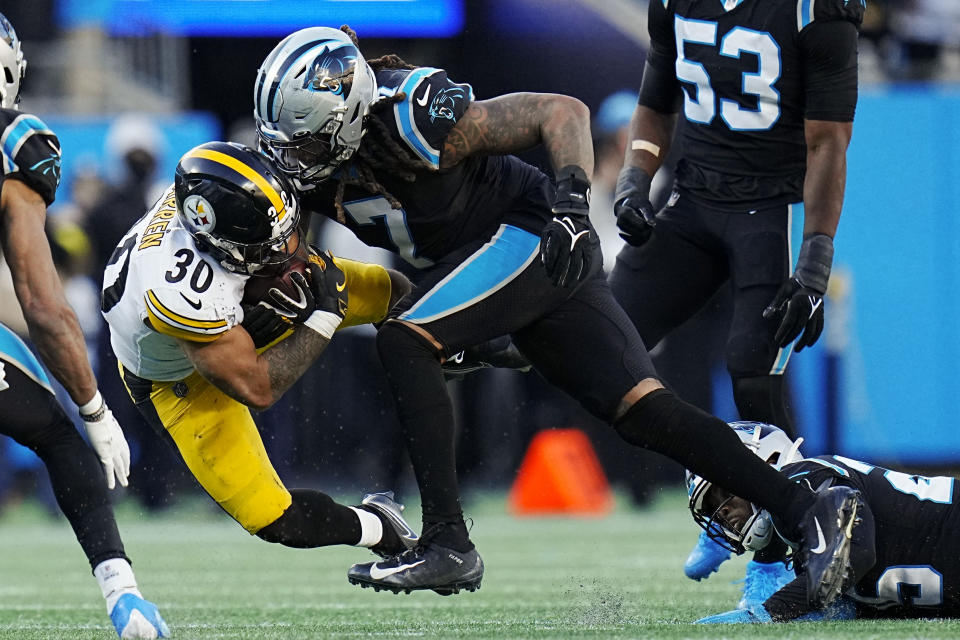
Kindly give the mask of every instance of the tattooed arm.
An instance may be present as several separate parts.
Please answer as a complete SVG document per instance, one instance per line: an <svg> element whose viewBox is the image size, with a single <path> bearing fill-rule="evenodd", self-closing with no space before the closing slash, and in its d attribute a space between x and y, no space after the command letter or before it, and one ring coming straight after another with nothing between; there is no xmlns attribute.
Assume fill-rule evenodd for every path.
<svg viewBox="0 0 960 640"><path fill-rule="evenodd" d="M229 396L255 410L267 409L279 399L321 354L331 340L302 325L295 325L293 335L260 354L255 350L252 338L241 326L233 327L215 341L203 343L178 340L187 355L201 376Z"/></svg>
<svg viewBox="0 0 960 640"><path fill-rule="evenodd" d="M541 144L545 146L555 171L567 165L581 166L588 176L592 175L594 162L589 109L576 98L555 94L527 93L513 93L488 100L473 102L450 132L445 142L440 164L441 169L450 168L471 155L501 155L521 152Z"/></svg>

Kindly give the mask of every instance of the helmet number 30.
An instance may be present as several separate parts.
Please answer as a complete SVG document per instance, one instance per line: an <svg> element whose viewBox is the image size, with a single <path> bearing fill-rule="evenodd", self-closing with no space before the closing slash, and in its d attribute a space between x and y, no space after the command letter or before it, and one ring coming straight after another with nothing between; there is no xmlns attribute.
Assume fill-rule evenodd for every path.
<svg viewBox="0 0 960 640"><path fill-rule="evenodd" d="M739 101L726 98L717 99L708 71L700 62L687 58L687 45L702 45L717 47L717 22L686 19L676 16L674 25L677 51L676 68L677 79L684 83L691 83L693 87L684 87L684 113L688 120L703 124L711 124L718 113L729 129L737 131L760 131L770 129L780 117L780 94L774 87L781 74L780 47L769 33L738 27L731 30L722 37L719 46L720 56L738 59L745 53L757 57L757 71L742 72L742 94L756 98L757 109L744 108Z"/></svg>

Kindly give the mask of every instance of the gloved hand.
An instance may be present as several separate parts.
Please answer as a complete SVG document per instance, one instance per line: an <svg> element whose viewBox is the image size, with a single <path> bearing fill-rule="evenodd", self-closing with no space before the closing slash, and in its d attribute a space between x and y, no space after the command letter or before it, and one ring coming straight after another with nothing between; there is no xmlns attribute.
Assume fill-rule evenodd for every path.
<svg viewBox="0 0 960 640"><path fill-rule="evenodd" d="M806 346L812 346L820 336L824 323L823 298L826 292L834 251L832 238L825 234L814 234L803 240L796 268L792 276L781 286L772 302L764 310L763 317L769 319L781 313L780 323L774 338L776 344L783 349L800 336L793 348L796 353Z"/></svg>
<svg viewBox="0 0 960 640"><path fill-rule="evenodd" d="M249 333L257 349L266 346L288 331L292 326L290 321L267 303L262 302L255 305L243 305L244 318L240 325Z"/></svg>
<svg viewBox="0 0 960 640"><path fill-rule="evenodd" d="M268 293L270 305L292 322L305 325L329 339L342 321L347 311L348 293L345 273L335 263L332 255L328 252L320 252L311 246L308 262L309 281L299 272L292 273L289 278L296 288L299 297L295 300L277 288L272 288Z"/></svg>
<svg viewBox="0 0 960 640"><path fill-rule="evenodd" d="M614 199L614 209L621 238L633 246L641 246L649 239L656 224L654 209L649 199L650 186L652 178L641 168L627 165L623 167L618 177Z"/></svg>
<svg viewBox="0 0 960 640"><path fill-rule="evenodd" d="M526 373L532 368L531 364L513 344L509 336L502 336L466 349L448 358L442 365L445 380L460 380L468 374L481 369L490 368L498 368L511 369Z"/></svg>
<svg viewBox="0 0 960 640"><path fill-rule="evenodd" d="M772 622L772 617L761 604L753 610L742 609L738 609L705 617L695 621L695 624L732 624L755 623L763 623Z"/></svg>
<svg viewBox="0 0 960 640"><path fill-rule="evenodd" d="M123 487L127 487L130 464L130 451L120 426L107 406L98 390L93 399L78 408L84 424L89 441L99 458L104 468L108 489L114 489L117 479Z"/></svg>
<svg viewBox="0 0 960 640"><path fill-rule="evenodd" d="M544 228L541 235L540 256L548 276L555 286L574 286L591 272L595 247L599 241L589 224L589 199L590 183L583 169L575 165L567 165L558 172L556 197L552 208L553 218Z"/></svg>

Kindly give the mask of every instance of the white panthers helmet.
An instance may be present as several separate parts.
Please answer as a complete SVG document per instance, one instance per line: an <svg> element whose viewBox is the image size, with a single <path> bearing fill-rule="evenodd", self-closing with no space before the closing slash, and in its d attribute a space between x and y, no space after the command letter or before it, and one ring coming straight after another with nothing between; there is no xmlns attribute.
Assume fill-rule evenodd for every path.
<svg viewBox="0 0 960 640"><path fill-rule="evenodd" d="M723 500L709 499L714 484L701 477L687 472L687 486L690 509L696 522L719 544L739 554L746 550L757 551L768 545L774 529L769 513L751 504L752 515L741 524L735 525L726 521L721 515L721 510L733 496ZM799 450L802 438L792 441L786 433L772 425L756 422L739 421L728 423L744 445L760 458L779 469L784 465L804 459Z"/></svg>
<svg viewBox="0 0 960 640"><path fill-rule="evenodd" d="M12 25L4 15L0 14L0 67L2 67L3 76L0 80L0 108L16 108L19 101L20 87L27 63L21 50L21 43Z"/></svg>
<svg viewBox="0 0 960 640"><path fill-rule="evenodd" d="M303 182L317 182L327 177L357 150L364 132L363 121L378 91L374 73L348 35L341 30L325 27L312 27L295 32L279 43L261 65L255 85L254 113L261 142L284 172Z"/></svg>

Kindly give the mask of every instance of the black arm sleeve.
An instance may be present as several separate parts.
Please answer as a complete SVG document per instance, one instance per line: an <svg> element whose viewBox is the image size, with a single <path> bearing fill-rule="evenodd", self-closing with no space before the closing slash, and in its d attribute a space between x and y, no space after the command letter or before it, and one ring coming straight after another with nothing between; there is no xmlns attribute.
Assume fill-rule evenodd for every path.
<svg viewBox="0 0 960 640"><path fill-rule="evenodd" d="M675 37L669 14L660 2L649 2L648 15L648 30L650 35L651 45L647 54L638 103L660 113L676 113L679 109L681 98L681 91L675 70L676 52Z"/></svg>
<svg viewBox="0 0 960 640"><path fill-rule="evenodd" d="M809 120L819 120L849 122L854 119L857 100L857 30L854 24L845 20L835 20L825 21L817 20L808 25L799 35L800 46L804 55L804 70L806 93L805 118Z"/></svg>

